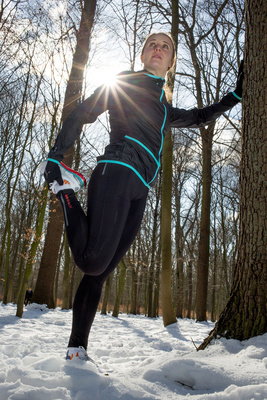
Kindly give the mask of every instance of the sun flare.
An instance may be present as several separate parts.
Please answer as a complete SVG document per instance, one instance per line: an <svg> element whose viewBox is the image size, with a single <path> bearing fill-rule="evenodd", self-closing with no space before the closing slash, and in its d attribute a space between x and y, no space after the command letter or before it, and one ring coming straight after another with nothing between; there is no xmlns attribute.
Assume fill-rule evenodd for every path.
<svg viewBox="0 0 267 400"><path fill-rule="evenodd" d="M119 73L125 70L126 70L125 65L119 64L115 65L117 66L111 67L106 67L108 66L97 68L93 68L88 71L87 76L87 83L91 86L92 84L95 88L96 87L103 85L107 86L111 88L115 86L116 83L118 78L117 77Z"/></svg>

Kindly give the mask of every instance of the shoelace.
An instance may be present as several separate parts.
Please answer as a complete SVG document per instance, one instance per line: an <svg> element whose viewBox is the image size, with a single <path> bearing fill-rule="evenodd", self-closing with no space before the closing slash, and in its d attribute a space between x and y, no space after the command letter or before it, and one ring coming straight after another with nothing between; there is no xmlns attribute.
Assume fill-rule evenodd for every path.
<svg viewBox="0 0 267 400"><path fill-rule="evenodd" d="M49 185L50 190L54 193L55 193L55 189L58 184L58 183L56 180L51 183Z"/></svg>
<svg viewBox="0 0 267 400"><path fill-rule="evenodd" d="M51 182L53 183L49 183L49 187L51 191L55 194L58 192L58 188L60 187L59 183L56 181Z"/></svg>

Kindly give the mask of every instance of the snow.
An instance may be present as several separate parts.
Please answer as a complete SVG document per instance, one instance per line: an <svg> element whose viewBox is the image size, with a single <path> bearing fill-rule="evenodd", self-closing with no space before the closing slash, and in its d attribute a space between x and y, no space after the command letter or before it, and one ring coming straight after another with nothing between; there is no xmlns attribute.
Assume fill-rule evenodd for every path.
<svg viewBox="0 0 267 400"><path fill-rule="evenodd" d="M198 400L267 400L267 334L242 342L235 340L220 339L213 342L206 350L197 352L195 346L199 345L213 327L211 322L197 323L193 320L179 319L178 323L164 328L161 318L151 319L141 316L121 314L118 319L111 316L97 314L90 337L88 353L95 361L99 367L90 362L75 362L65 360L66 347L71 327L72 312L59 309L51 310L44 305L31 304L25 308L22 320L16 317L16 306L12 304L0 305L0 400L27 400L136 400L140 399L175 400L187 399Z"/></svg>

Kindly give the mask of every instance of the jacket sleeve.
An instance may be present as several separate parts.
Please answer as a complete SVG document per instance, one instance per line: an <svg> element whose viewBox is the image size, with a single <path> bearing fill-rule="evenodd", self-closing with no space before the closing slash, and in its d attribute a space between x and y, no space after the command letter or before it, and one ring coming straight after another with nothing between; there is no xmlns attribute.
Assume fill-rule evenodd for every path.
<svg viewBox="0 0 267 400"><path fill-rule="evenodd" d="M95 122L98 116L108 109L109 95L108 88L104 85L97 89L92 95L76 107L73 112L69 115L63 124L62 128L57 137L55 144L48 154L48 158L52 158L61 161L66 151L72 146L75 141L80 135L84 124L91 123Z"/></svg>
<svg viewBox="0 0 267 400"><path fill-rule="evenodd" d="M205 126L214 121L224 113L240 102L231 92L221 99L221 101L205 107L201 109L195 108L189 110L176 108L170 106L170 123L171 127L182 128L196 128Z"/></svg>

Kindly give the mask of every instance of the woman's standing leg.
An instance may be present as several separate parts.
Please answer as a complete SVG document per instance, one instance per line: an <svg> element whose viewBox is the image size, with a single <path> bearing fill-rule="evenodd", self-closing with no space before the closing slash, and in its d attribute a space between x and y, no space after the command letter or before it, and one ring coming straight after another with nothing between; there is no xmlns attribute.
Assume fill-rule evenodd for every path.
<svg viewBox="0 0 267 400"><path fill-rule="evenodd" d="M72 330L68 347L74 347L83 346L86 350L87 346L89 333L96 313L101 294L103 284L108 277L116 267L127 251L132 243L139 229L141 223L146 202L147 192L145 190L145 195L138 200L132 201L118 247L109 265L101 275L95 276L84 275L84 276L77 290L73 306L73 321Z"/></svg>

